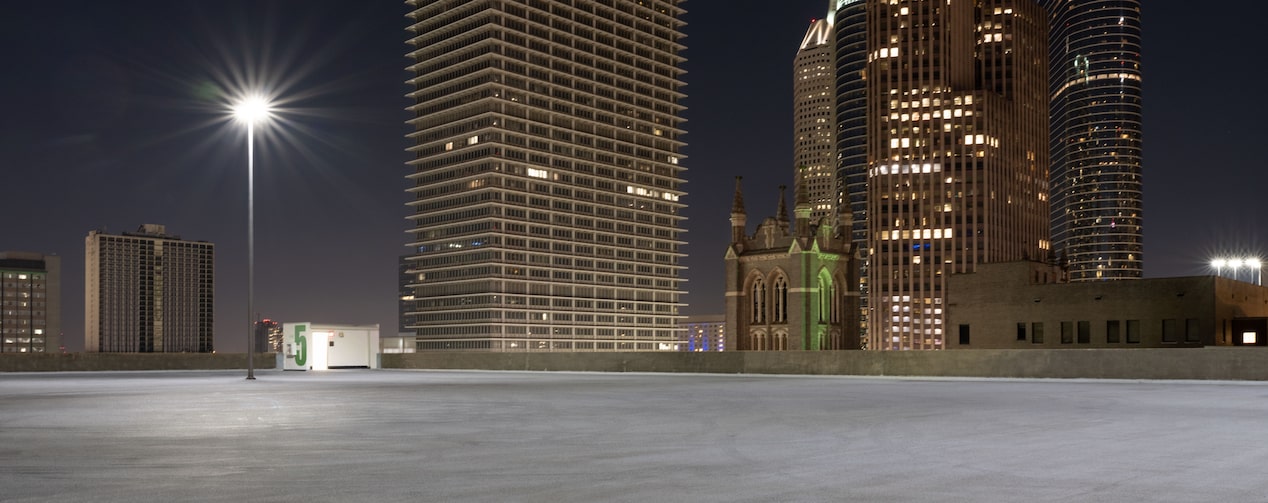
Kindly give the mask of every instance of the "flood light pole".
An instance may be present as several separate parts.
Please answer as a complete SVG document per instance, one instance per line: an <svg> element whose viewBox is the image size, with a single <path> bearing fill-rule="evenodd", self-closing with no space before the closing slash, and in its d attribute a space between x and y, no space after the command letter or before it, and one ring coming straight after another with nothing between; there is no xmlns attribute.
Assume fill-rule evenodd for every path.
<svg viewBox="0 0 1268 503"><path fill-rule="evenodd" d="M255 328L253 295L254 277L254 157L253 153L254 139L254 127L257 122L263 122L269 118L271 110L269 102L260 96L250 96L240 101L233 106L233 114L236 119L247 125L248 151L248 198L247 235L248 258L247 303L248 321L247 344L247 380L254 380L254 350Z"/></svg>

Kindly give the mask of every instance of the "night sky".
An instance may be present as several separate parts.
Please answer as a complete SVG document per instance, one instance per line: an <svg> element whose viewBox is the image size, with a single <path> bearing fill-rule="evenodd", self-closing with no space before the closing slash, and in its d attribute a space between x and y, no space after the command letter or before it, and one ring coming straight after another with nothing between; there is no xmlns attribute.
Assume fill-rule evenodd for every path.
<svg viewBox="0 0 1268 503"><path fill-rule="evenodd" d="M279 119L256 137L256 307L261 316L286 321L381 324L384 335L396 331L396 258L405 251L406 72L406 5L394 0L259 1L255 0L13 2L0 20L0 100L0 250L50 253L63 256L63 336L69 352L83 350L83 239L91 229L130 233L143 223L165 224L170 234L216 243L216 348L221 351L244 351L246 324L246 142L244 129L226 119L225 96L249 83L266 83L285 102ZM1147 277L1205 274L1210 256L1220 251L1268 256L1263 226L1268 221L1268 163L1259 151L1268 143L1268 106L1260 96L1265 45L1253 26L1205 16L1190 3L1151 0L1144 6L1145 148L1145 261ZM722 313L722 256L729 238L729 211L734 175L743 175L751 226L775 212L776 185L792 183L791 63L810 19L825 15L826 0L692 0L686 3L687 181L686 314ZM1221 4L1221 11L1245 20L1268 18L1268 2L1239 0Z"/></svg>

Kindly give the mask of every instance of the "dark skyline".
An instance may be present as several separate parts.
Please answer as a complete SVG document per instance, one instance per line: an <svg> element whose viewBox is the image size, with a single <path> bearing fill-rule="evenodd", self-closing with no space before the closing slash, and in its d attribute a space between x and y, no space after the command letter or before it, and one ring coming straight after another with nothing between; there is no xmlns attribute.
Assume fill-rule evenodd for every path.
<svg viewBox="0 0 1268 503"><path fill-rule="evenodd" d="M261 316L287 321L381 324L384 335L396 332L397 256L405 251L405 86L407 6L398 1L191 1L72 2L8 6L0 38L6 78L0 80L5 112L0 118L0 250L54 253L63 257L63 329L68 350L83 349L83 239L91 229L130 233L143 223L159 223L181 237L217 243L216 347L221 352L245 349L246 134L222 113L218 90L249 68L277 84L292 111L256 144L256 307ZM1265 103L1246 93L1264 74L1252 58L1265 44L1233 23L1199 22L1186 3L1154 2L1143 6L1145 277L1206 274L1209 255L1221 251L1268 255L1260 238L1268 206L1258 144L1264 135ZM687 108L686 314L722 312L722 277L733 176L743 175L750 228L775 212L778 185L792 183L792 61L810 20L825 15L827 1L801 0L780 5L752 0L728 2L725 9L695 0L686 3ZM1251 19L1268 12L1263 3L1241 0L1224 10Z"/></svg>

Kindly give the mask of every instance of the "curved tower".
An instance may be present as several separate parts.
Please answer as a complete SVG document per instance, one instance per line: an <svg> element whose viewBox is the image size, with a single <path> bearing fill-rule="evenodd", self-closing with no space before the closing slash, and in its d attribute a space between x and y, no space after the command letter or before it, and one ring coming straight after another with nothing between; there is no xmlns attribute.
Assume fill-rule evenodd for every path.
<svg viewBox="0 0 1268 503"><path fill-rule="evenodd" d="M841 202L849 204L854 217L853 240L861 248L866 246L867 229L866 223L867 141L866 112L867 108L864 72L867 62L867 33L866 2L862 0L836 0L834 21L836 60L836 106L835 115L837 131L836 142L837 170Z"/></svg>
<svg viewBox="0 0 1268 503"><path fill-rule="evenodd" d="M848 205L853 217L851 237L855 250L867 250L867 174L868 170L867 151L867 86L864 78L867 61L867 33L866 0L834 0L831 8L835 35L836 95L835 111L836 129L836 178L839 204ZM868 258L864 257L855 264L858 268L860 298L861 334L866 338L866 328L868 281Z"/></svg>
<svg viewBox="0 0 1268 503"><path fill-rule="evenodd" d="M1052 237L1055 251L1065 259L1071 281L1092 281L1106 279L1134 279L1142 277L1142 186L1141 13L1139 0L1044 0L1050 23L1050 128Z"/></svg>

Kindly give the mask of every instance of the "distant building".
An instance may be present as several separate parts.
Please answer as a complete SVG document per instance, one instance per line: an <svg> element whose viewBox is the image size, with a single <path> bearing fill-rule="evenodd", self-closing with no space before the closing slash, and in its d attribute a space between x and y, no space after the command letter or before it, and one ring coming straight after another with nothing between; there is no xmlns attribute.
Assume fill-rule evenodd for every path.
<svg viewBox="0 0 1268 503"><path fill-rule="evenodd" d="M723 351L727 349L725 341L725 330L726 322L724 314L712 315L689 316L683 321L682 325L685 329L684 341L680 344L679 351L703 352L710 351Z"/></svg>
<svg viewBox="0 0 1268 503"><path fill-rule="evenodd" d="M270 319L264 319L256 322L254 340L256 353L281 352L283 335L281 324Z"/></svg>
<svg viewBox="0 0 1268 503"><path fill-rule="evenodd" d="M1048 192L1048 119L1046 14L1036 2L1007 0L948 2L940 0L911 0L899 2L869 0L867 5L869 61L866 66L868 147L867 211L869 235L867 348L874 350L944 349L947 302L957 293L947 286L947 277L973 271L978 264L1045 258L1050 254Z"/></svg>
<svg viewBox="0 0 1268 503"><path fill-rule="evenodd" d="M113 235L91 230L85 240L85 352L213 352L214 245L210 242L181 240L179 236L167 234L163 225L145 224L135 232Z"/></svg>
<svg viewBox="0 0 1268 503"><path fill-rule="evenodd" d="M848 204L853 218L852 239L857 250L867 250L867 183L868 179L867 140L867 84L864 77L868 61L867 40L867 2L863 0L834 0L829 9L829 17L834 29L835 77L835 101L834 119L836 123L835 135L836 177L839 194L839 204ZM864 253L856 265L859 269L860 332L866 341L868 288L868 257Z"/></svg>
<svg viewBox="0 0 1268 503"><path fill-rule="evenodd" d="M1107 348L1234 346L1268 346L1268 288L1223 277L1211 276L1142 279L1137 281L1067 282L1065 270L1042 263L1022 261L1016 262L978 265L976 272L950 276L948 285L956 293L949 307L948 349Z"/></svg>
<svg viewBox="0 0 1268 503"><path fill-rule="evenodd" d="M60 257L36 253L16 252L0 252L0 353L39 353L59 351L61 344Z"/></svg>
<svg viewBox="0 0 1268 503"><path fill-rule="evenodd" d="M680 0L529 2L442 0L408 3L410 145L408 258L413 301L405 314L419 351L670 351L681 337L683 214L684 130L683 10Z"/></svg>
<svg viewBox="0 0 1268 503"><path fill-rule="evenodd" d="M725 254L726 290L725 347L729 350L830 350L859 348L857 272L854 249L850 237L851 218L847 206L841 206L842 213L811 223L811 206L798 179L794 222L789 221L785 207L782 186L776 217L764 219L752 236L746 234L746 217L740 181L737 177L731 217L732 241Z"/></svg>
<svg viewBox="0 0 1268 503"><path fill-rule="evenodd" d="M404 255L399 257L398 264L398 321L397 332L403 334L412 331L406 328L410 325L406 314L410 312L414 309L414 294L413 289L410 285L416 280L416 273L412 273L410 269L409 259L410 255Z"/></svg>
<svg viewBox="0 0 1268 503"><path fill-rule="evenodd" d="M1071 282L1142 278L1143 270L1143 168L1142 47L1141 0L1043 0L1049 16L1049 69L1051 174L1050 178L1052 235L1054 249L1067 259Z"/></svg>
<svg viewBox="0 0 1268 503"><path fill-rule="evenodd" d="M812 21L802 41L794 61L793 83L794 99L794 166L800 169L811 208L811 219L816 220L835 215L839 194L836 180L835 127L835 73L833 15Z"/></svg>

